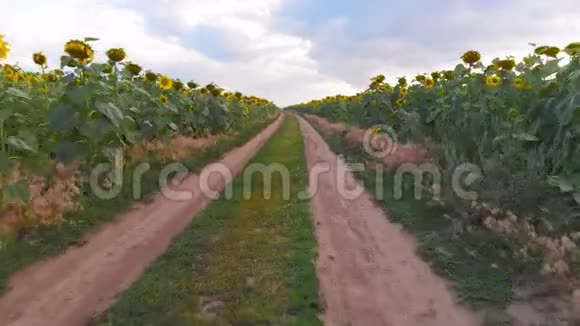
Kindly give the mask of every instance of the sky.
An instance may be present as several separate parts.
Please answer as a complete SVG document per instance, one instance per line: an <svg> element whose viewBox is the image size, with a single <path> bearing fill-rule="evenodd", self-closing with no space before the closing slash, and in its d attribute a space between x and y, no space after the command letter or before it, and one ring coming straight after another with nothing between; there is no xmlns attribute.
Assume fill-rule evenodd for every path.
<svg viewBox="0 0 580 326"><path fill-rule="evenodd" d="M5 34L13 49L8 61L29 69L35 69L31 57L32 52L42 51L49 56L49 64L56 68L66 40L89 36L100 38L93 46L97 52L97 60L105 60L104 53L108 48L121 47L126 49L130 60L154 71L187 81L192 80L202 84L213 82L227 89L267 98L282 107L336 94L350 95L365 90L372 75L383 74L391 81L400 76L409 76L441 69L450 69L460 62L459 57L467 50L476 49L483 53L484 62L511 54L520 58L534 50L528 43L562 46L580 40L580 0L409 0L403 1L367 0L0 0L0 34Z"/></svg>

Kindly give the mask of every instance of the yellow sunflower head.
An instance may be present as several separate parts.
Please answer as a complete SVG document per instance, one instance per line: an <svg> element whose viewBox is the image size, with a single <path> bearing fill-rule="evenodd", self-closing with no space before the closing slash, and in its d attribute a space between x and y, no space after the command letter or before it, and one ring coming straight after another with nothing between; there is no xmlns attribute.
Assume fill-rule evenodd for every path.
<svg viewBox="0 0 580 326"><path fill-rule="evenodd" d="M398 98L396 101L396 103L398 106L402 106L406 104L407 102L407 100L405 98L401 97L402 98Z"/></svg>
<svg viewBox="0 0 580 326"><path fill-rule="evenodd" d="M2 66L2 70L6 78L15 82L19 80L21 76L20 73L20 71L15 67L9 64L6 64Z"/></svg>
<svg viewBox="0 0 580 326"><path fill-rule="evenodd" d="M428 78L426 79L425 79L423 83L424 87L428 89L432 89L435 85L435 80Z"/></svg>
<svg viewBox="0 0 580 326"><path fill-rule="evenodd" d="M124 49L122 48L110 48L106 53L106 54L109 59L110 60L114 62L119 62L123 61L126 57L126 53Z"/></svg>
<svg viewBox="0 0 580 326"><path fill-rule="evenodd" d="M516 88L521 89L527 88L526 87L526 83L524 79L520 77L518 77L514 79L513 84Z"/></svg>
<svg viewBox="0 0 580 326"><path fill-rule="evenodd" d="M409 89L405 87L402 88L401 87L399 91L402 96L404 96L408 95L409 91Z"/></svg>
<svg viewBox="0 0 580 326"><path fill-rule="evenodd" d="M168 104L169 102L169 100L167 96L163 95L160 96L160 101L165 104Z"/></svg>
<svg viewBox="0 0 580 326"><path fill-rule="evenodd" d="M481 59L481 54L477 51L475 51L471 50L473 51L468 51L461 57L463 61L467 64L472 65L480 61Z"/></svg>
<svg viewBox="0 0 580 326"><path fill-rule="evenodd" d="M90 45L85 42L78 40L69 40L65 45L64 49L67 54L74 58L78 59L81 63L86 64L92 61L94 57L94 52Z"/></svg>
<svg viewBox="0 0 580 326"><path fill-rule="evenodd" d="M43 53L39 52L33 54L33 59L34 63L42 67L44 67L45 66L47 62L47 58L46 57Z"/></svg>
<svg viewBox="0 0 580 326"><path fill-rule="evenodd" d="M173 80L166 75L161 75L160 80L160 88L167 90L171 89L173 85Z"/></svg>
<svg viewBox="0 0 580 326"><path fill-rule="evenodd" d="M39 82L39 81L38 77L35 74L29 73L25 75L25 80L29 85L30 86L34 85Z"/></svg>
<svg viewBox="0 0 580 326"><path fill-rule="evenodd" d="M6 59L10 51L10 45L8 42L4 41L4 35L0 34L0 60Z"/></svg>
<svg viewBox="0 0 580 326"><path fill-rule="evenodd" d="M501 83L501 79L499 76L495 75L489 75L491 76L487 76L485 80L486 85L487 85L491 87L496 87L500 85Z"/></svg>
<svg viewBox="0 0 580 326"><path fill-rule="evenodd" d="M49 73L48 75L47 73L46 80L50 82L54 82L58 81L58 75L54 73Z"/></svg>

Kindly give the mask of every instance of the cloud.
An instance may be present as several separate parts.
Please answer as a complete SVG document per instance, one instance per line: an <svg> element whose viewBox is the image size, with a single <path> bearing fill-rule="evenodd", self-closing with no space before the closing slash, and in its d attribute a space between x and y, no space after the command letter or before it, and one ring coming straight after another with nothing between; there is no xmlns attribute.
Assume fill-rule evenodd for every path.
<svg viewBox="0 0 580 326"><path fill-rule="evenodd" d="M346 81L357 87L364 87L372 76L383 72L391 80L400 75L410 76L439 69L450 69L460 62L459 57L467 50L476 49L482 52L485 62L497 57L512 55L520 58L532 52L529 42L562 46L577 40L580 33L580 2L573 0L557 0L549 2L516 0L479 2L464 0L447 0L434 6L432 2L416 1L404 8L377 2L373 11L368 11L368 15L359 16L343 12L320 26L313 34L314 47L312 56L321 66L321 72Z"/></svg>
<svg viewBox="0 0 580 326"><path fill-rule="evenodd" d="M91 0L86 1L62 0L48 2L39 0L24 0L8 4L0 0L0 6L12 9L0 12L0 31L7 36L14 49L10 59L32 69L31 53L42 50L50 57L50 66L57 66L64 42L69 39L93 36L102 39L93 44L100 60L104 60L103 54L109 47L125 47L130 59L154 71L165 72L185 80L194 80L202 83L217 82L220 86L271 99L282 106L304 101L338 92L354 93L355 89L347 83L320 73L317 62L310 57L312 42L307 39L278 31L273 27L274 13L281 8L282 0L256 0L238 1L232 0L194 1L154 1L144 2L112 0L105 1ZM219 60L208 55L187 41L188 34L203 26L210 27L219 33L232 56L227 60ZM150 28L152 24L165 27L159 29L172 34L161 34Z"/></svg>
<svg viewBox="0 0 580 326"><path fill-rule="evenodd" d="M149 69L183 79L204 83L215 82L221 86L270 99L282 106L339 93L352 94L365 88L370 77L383 72L391 80L400 75L413 76L417 73L452 67L459 62L459 56L468 49L479 49L487 60L510 54L520 57L531 51L528 41L563 46L580 36L580 3L576 0L556 0L549 2L519 0L478 2L469 0L444 0L437 2L426 0L393 3L380 0L365 0L364 5L354 0L336 0L326 3L315 0L58 0L0 0L0 7L10 9L0 11L0 33L6 34L13 47L10 59L32 69L31 53L42 50L48 54L51 66L56 66L64 43L67 39L94 36L102 39L94 44L101 61L105 50L111 47L125 47L131 59Z"/></svg>

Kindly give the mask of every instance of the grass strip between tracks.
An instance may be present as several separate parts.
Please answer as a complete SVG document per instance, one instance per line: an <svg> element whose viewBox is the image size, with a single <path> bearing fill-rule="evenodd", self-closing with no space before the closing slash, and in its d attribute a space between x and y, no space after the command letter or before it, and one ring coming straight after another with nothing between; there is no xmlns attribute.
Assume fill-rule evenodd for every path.
<svg viewBox="0 0 580 326"><path fill-rule="evenodd" d="M290 200L284 200L281 174L273 173L271 198L265 200L263 175L256 173L252 179L251 198L245 199L243 195L243 179L241 175L233 181L233 197L227 200L223 195L193 220L192 224L175 239L167 252L154 263L108 312L96 318L94 324L102 325L319 325L318 285L314 265L316 243L310 214L308 201L298 199L298 194L307 189L307 171L304 154L304 143L295 117L287 117L283 126L249 163L281 164L288 168L290 177Z"/></svg>

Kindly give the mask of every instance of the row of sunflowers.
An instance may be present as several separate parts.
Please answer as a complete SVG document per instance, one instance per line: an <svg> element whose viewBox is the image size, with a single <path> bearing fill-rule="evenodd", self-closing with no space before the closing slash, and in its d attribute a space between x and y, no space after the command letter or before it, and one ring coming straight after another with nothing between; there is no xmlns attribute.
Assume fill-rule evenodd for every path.
<svg viewBox="0 0 580 326"><path fill-rule="evenodd" d="M572 239L580 239L580 43L572 43L562 49L551 46L534 46L534 52L519 61L515 57L496 58L486 65L478 51L468 51L461 58L462 62L453 69L418 75L411 80L405 77L399 77L394 85L388 83L383 74L372 78L368 90L353 96L338 95L294 106L294 110L317 115L334 122L341 122L366 128L385 125L392 127L401 141L425 144L430 148L434 161L441 167L443 198L467 221L485 226L489 229L508 234L525 234L526 242L534 242L544 236L567 243ZM499 218L490 213L470 215L480 204L465 201L455 195L451 180L456 167L470 162L481 168L484 176L471 186L486 207L494 207L516 213L526 218ZM556 249L560 241L541 239ZM547 265L551 271L555 265Z"/></svg>
<svg viewBox="0 0 580 326"><path fill-rule="evenodd" d="M90 166L104 162L113 162L117 152L135 153L137 149L148 151L168 149L164 145L172 142L190 144L189 140L202 137L208 138L231 135L250 122L264 120L277 110L272 102L253 96L246 96L239 92L228 92L213 83L203 87L192 81L186 83L149 70L145 71L141 66L128 60L128 55L123 48L113 48L106 52L107 62L95 62L92 43L99 40L92 38L67 41L60 59L60 67L48 67L46 55L41 52L33 53L30 58L38 68L34 71L26 71L8 62L11 47L5 35L0 36L0 244L4 226L19 223L23 220L32 220L32 224L53 222L61 219L63 212L77 208L74 199L78 195L84 179L77 174L65 180L47 178L54 170L66 171L69 167ZM176 159L175 155L169 155L166 159Z"/></svg>

